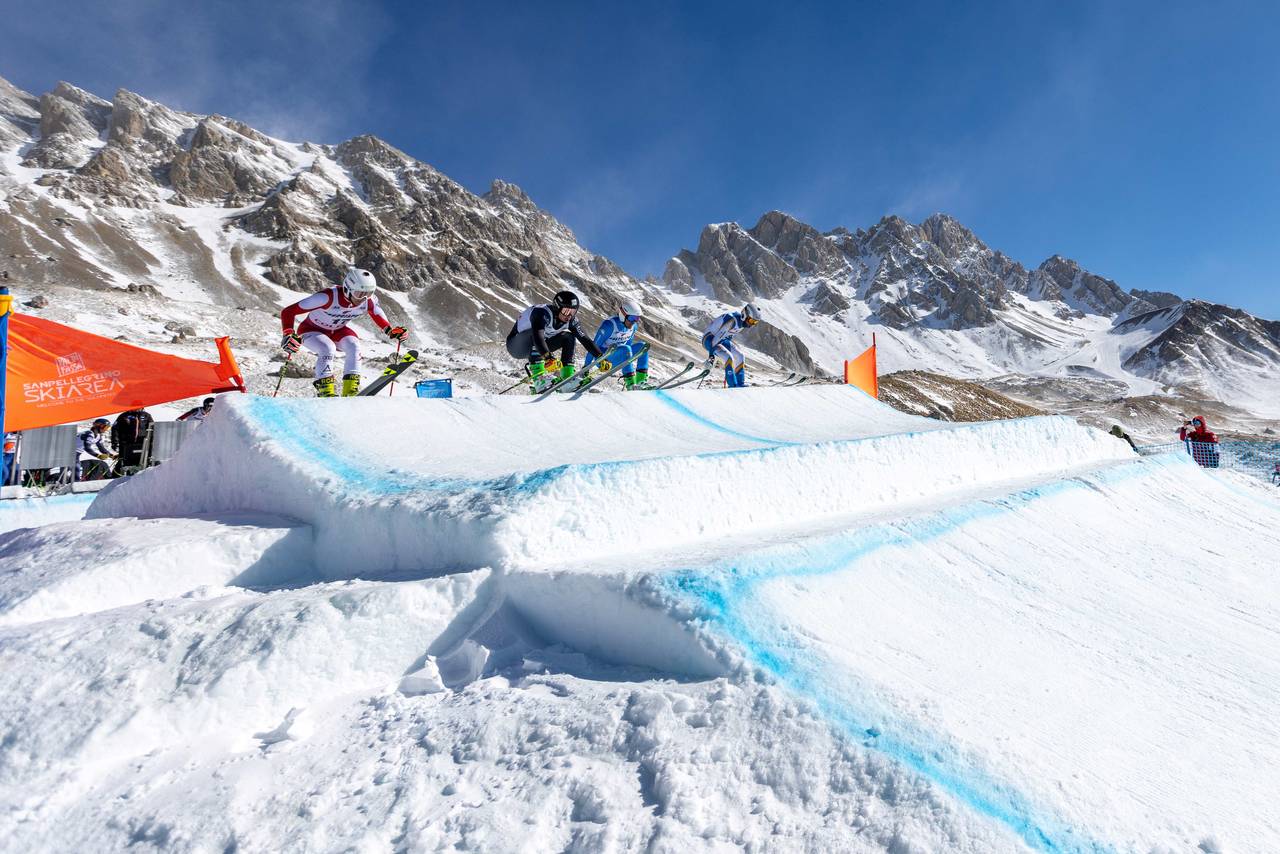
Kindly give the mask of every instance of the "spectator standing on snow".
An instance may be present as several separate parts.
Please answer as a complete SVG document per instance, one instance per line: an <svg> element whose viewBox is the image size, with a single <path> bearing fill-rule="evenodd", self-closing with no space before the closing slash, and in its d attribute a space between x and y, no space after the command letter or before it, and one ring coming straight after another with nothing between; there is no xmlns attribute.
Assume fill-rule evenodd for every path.
<svg viewBox="0 0 1280 854"><path fill-rule="evenodd" d="M110 435L111 423L105 418L97 418L90 427L77 435L77 449L78 455L76 480L95 480L110 477L113 462L119 457L112 445Z"/></svg>
<svg viewBox="0 0 1280 854"><path fill-rule="evenodd" d="M142 408L121 413L117 418L111 430L112 440L119 455L119 465L122 470L130 468L141 468L143 464L143 451L148 433L153 423L153 417Z"/></svg>
<svg viewBox="0 0 1280 854"><path fill-rule="evenodd" d="M200 424L211 412L215 402L215 398L210 397L204 399L201 406L190 409L178 417L177 421L193 421Z"/></svg>
<svg viewBox="0 0 1280 854"><path fill-rule="evenodd" d="M0 467L0 486L8 485L13 473L18 440L18 432L8 432L3 435L3 463Z"/></svg>
<svg viewBox="0 0 1280 854"><path fill-rule="evenodd" d="M1112 435L1127 441L1131 448L1136 451L1136 446L1131 437L1124 431L1120 425L1113 425L1109 432Z"/></svg>
<svg viewBox="0 0 1280 854"><path fill-rule="evenodd" d="M1217 447L1218 441L1217 435L1209 430L1203 416L1196 416L1189 421L1185 421L1178 431L1179 439L1187 443L1189 451L1198 464L1205 467L1218 467L1220 458Z"/></svg>

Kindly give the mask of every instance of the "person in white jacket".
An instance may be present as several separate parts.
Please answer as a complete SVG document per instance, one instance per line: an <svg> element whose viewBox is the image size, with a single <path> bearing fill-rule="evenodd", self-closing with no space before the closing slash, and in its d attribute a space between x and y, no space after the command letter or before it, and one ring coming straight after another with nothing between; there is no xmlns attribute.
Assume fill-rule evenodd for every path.
<svg viewBox="0 0 1280 854"><path fill-rule="evenodd" d="M113 465L119 456L111 443L110 434L111 423L105 418L97 418L89 428L79 433L77 437L78 460L77 465L77 480L94 480L110 477Z"/></svg>

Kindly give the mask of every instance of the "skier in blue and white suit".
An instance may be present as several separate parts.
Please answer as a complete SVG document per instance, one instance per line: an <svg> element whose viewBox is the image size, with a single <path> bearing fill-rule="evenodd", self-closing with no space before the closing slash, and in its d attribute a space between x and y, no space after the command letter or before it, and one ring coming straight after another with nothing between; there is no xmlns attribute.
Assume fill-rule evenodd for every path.
<svg viewBox="0 0 1280 854"><path fill-rule="evenodd" d="M724 360L726 386L732 388L745 387L744 354L734 345L733 338L737 333L758 323L760 316L759 308L751 303L747 303L741 312L731 312L720 316L710 323L703 335L702 342L709 355L707 366L712 367L717 359Z"/></svg>
<svg viewBox="0 0 1280 854"><path fill-rule="evenodd" d="M634 338L642 313L639 303L628 298L622 302L617 315L606 318L599 328L593 341L603 354L600 368L606 371L614 364L625 361L640 353L635 362L624 367L621 374L626 390L642 390L648 388L648 376L649 358L647 350L641 352L644 342ZM585 364L590 365L594 359L589 356Z"/></svg>

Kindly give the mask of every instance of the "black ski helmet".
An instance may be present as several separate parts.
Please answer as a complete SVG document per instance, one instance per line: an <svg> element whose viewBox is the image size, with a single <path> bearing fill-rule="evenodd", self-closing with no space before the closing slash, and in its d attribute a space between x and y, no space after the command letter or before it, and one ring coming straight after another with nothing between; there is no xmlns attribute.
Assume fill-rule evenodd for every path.
<svg viewBox="0 0 1280 854"><path fill-rule="evenodd" d="M556 293L553 300L553 303L557 313L561 310L568 308L576 310L579 308L579 298L574 292L565 290Z"/></svg>

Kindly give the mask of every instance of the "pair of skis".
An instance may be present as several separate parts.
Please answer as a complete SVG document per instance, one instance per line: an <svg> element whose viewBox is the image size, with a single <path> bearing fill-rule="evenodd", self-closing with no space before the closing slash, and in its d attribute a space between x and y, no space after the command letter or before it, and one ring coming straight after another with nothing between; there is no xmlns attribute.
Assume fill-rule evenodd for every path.
<svg viewBox="0 0 1280 854"><path fill-rule="evenodd" d="M807 376L801 375L793 371L785 378L779 381L769 384L774 387L791 387L800 385L808 381L813 378Z"/></svg>
<svg viewBox="0 0 1280 854"><path fill-rule="evenodd" d="M655 390L671 389L691 383L700 381L709 375L711 369L708 366L692 376L682 379L685 375L694 370L697 365L693 362L688 362L684 368L678 373L657 386Z"/></svg>
<svg viewBox="0 0 1280 854"><path fill-rule="evenodd" d="M575 397L588 391L596 385L636 361L643 355L648 352L649 346L646 342L640 347L639 351L624 361L612 365L608 371L599 373L589 379L593 366L586 364L569 376L558 381L537 394L536 398L540 400L557 391L573 393Z"/></svg>
<svg viewBox="0 0 1280 854"><path fill-rule="evenodd" d="M418 350L409 350L401 356L399 360L385 369L380 376L359 392L357 396L370 396L375 395L415 364L418 358Z"/></svg>

